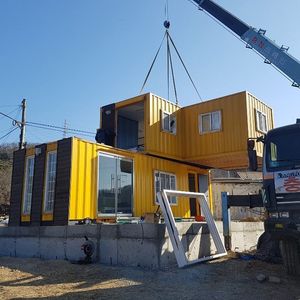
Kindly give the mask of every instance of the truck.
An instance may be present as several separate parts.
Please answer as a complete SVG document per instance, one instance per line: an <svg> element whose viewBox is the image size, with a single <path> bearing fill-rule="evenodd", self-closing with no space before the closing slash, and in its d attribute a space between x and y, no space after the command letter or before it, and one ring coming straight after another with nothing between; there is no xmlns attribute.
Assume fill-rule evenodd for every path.
<svg viewBox="0 0 300 300"><path fill-rule="evenodd" d="M263 179L262 200L268 214L264 223L265 231L271 235L271 238L280 241L280 248L284 263L288 273L300 275L300 118L295 124L281 127L271 130L263 137L258 140L264 143L263 166L262 164Z"/></svg>
<svg viewBox="0 0 300 300"><path fill-rule="evenodd" d="M294 124L270 130L263 136L256 139L256 142L262 142L264 145L262 165L263 181L261 200L266 210L266 218L264 224L265 232L273 240L279 241L280 249L284 264L288 273L300 275L300 119ZM252 49L264 58L264 63L271 64L292 81L292 86L300 88L300 62L288 53L288 47L284 46L279 46L266 36L266 30L253 28L211 0L193 0L200 10L204 11L231 30L248 48ZM257 170L257 159L253 139L248 141L248 148L250 165L250 169Z"/></svg>

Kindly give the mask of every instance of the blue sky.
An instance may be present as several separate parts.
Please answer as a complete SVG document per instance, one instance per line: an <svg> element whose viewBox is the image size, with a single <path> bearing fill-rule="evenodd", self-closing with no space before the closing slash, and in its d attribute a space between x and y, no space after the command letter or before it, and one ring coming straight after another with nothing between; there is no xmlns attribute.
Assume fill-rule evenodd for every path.
<svg viewBox="0 0 300 300"><path fill-rule="evenodd" d="M91 131L99 127L99 110L100 106L132 97L138 94L148 69L164 33L164 0L42 0L0 0L0 111L16 116L19 110L13 111L24 97L28 102L27 117L28 121L45 123L63 126L65 119L69 127ZM290 82L270 66L263 63L261 58L251 51L187 0L169 0L170 32L204 100L214 98L244 90L248 90L273 108L276 126L292 123L300 116L300 90L290 86ZM290 46L290 53L300 60L299 19L300 1L296 0L279 1L265 0L242 1L238 0L215 0L221 5L252 26L267 29L267 35L279 45L284 44ZM144 92L150 91L163 97L167 97L165 48L163 49ZM179 103L183 106L198 102L198 98L178 60L174 60ZM62 138L62 133L28 127L27 141L38 143ZM0 138L12 127L10 121L0 116ZM17 130L0 143L17 141L19 132Z"/></svg>

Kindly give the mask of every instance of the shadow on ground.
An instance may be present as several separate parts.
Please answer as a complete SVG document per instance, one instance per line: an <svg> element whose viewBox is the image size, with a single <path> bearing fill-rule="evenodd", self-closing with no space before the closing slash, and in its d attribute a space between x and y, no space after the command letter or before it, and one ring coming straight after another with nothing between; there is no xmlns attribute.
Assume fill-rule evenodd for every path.
<svg viewBox="0 0 300 300"><path fill-rule="evenodd" d="M264 299L300 299L300 283L299 279L287 277L284 273L282 265L269 264L259 261L244 261L237 259L221 259L208 263L195 265L184 269L172 268L165 270L149 270L138 268L103 266L99 264L83 265L75 265L65 261L45 261L38 259L2 258L0 260L0 299L22 299L26 298L35 299L118 299L190 299L194 298L199 299L209 298L214 299L242 299ZM269 282L260 283L255 280L258 273L263 273L268 276L272 275L280 277L282 283L276 284Z"/></svg>

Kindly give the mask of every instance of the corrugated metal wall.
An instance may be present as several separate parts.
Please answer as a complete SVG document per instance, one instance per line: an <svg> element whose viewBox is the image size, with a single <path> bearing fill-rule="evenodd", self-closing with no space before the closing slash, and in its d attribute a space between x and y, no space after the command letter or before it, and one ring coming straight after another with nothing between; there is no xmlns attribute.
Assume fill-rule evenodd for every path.
<svg viewBox="0 0 300 300"><path fill-rule="evenodd" d="M135 167L134 165L135 173L135 195L134 193L135 201L134 214L140 216L147 212L155 212L157 208L155 204L154 179L154 171L163 171L168 173L172 173L176 175L177 190L189 191L188 180L188 172L205 173L205 171L198 168L191 167L186 165L152 157L137 154L135 157ZM178 206L171 206L175 216L182 217L189 217L190 215L189 199L185 198L178 198Z"/></svg>
<svg viewBox="0 0 300 300"><path fill-rule="evenodd" d="M181 115L180 110L179 112L180 107L173 103L166 100L155 95L151 93L147 95L145 117L145 151L164 156L168 157L181 158L182 154L182 130L184 126ZM176 134L171 133L162 131L161 126L161 111L172 113L176 112Z"/></svg>
<svg viewBox="0 0 300 300"><path fill-rule="evenodd" d="M97 152L98 148L97 144L91 143L74 138L73 140L72 149L71 178L69 212L69 219L73 220L87 218L96 218L96 204L97 182Z"/></svg>
<svg viewBox="0 0 300 300"><path fill-rule="evenodd" d="M98 157L99 151L131 158L134 162L134 197L133 212L134 216L141 216L147 212L155 212L157 208L155 204L154 187L154 171L157 170L176 174L177 185L177 189L182 190L188 190L188 172L192 171L203 174L207 173L205 170L161 159L127 151L119 150L109 147L84 141L79 139L73 139L70 201L69 212L69 219L72 220L87 218L97 218L97 207ZM186 217L190 216L189 203L188 199L178 201L178 206L172 206L173 211L175 216L182 217Z"/></svg>
<svg viewBox="0 0 300 300"><path fill-rule="evenodd" d="M262 135L263 135L263 133L258 131L257 128L256 114L256 110L258 110L263 113L266 114L267 128L269 130L274 128L274 124L273 113L272 109L264 103L251 94L247 92L247 109L248 125L249 123L248 130L248 136L251 137L258 137ZM256 147L257 153L260 156L264 155L263 154L263 144L261 143L256 143Z"/></svg>
<svg viewBox="0 0 300 300"><path fill-rule="evenodd" d="M184 143L185 145L183 153L185 159L193 160L207 157L218 154L223 154L231 152L245 151L247 144L248 130L246 104L246 95L245 91L240 93L209 101L203 102L183 108L185 128L184 133ZM208 133L200 134L199 129L199 115L206 113L212 112L220 110L221 112L222 129L220 131Z"/></svg>

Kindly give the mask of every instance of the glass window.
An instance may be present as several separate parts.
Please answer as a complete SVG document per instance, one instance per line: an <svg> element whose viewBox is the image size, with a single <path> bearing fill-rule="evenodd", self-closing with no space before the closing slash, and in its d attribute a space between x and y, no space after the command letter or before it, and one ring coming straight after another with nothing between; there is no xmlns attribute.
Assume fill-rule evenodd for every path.
<svg viewBox="0 0 300 300"><path fill-rule="evenodd" d="M176 134L176 117L175 113L171 114L167 112L162 111L162 123L161 121L162 126L162 130L165 131L169 132L173 134Z"/></svg>
<svg viewBox="0 0 300 300"><path fill-rule="evenodd" d="M23 214L30 214L31 209L32 195L33 182L34 168L34 156L26 157L25 181L25 186L23 198Z"/></svg>
<svg viewBox="0 0 300 300"><path fill-rule="evenodd" d="M99 157L98 186L98 213L103 215L107 214L132 215L133 189L133 160L126 158L111 155L104 153L100 153Z"/></svg>
<svg viewBox="0 0 300 300"><path fill-rule="evenodd" d="M267 167L268 171L298 169L300 165L300 134L297 130L288 132L286 131L279 132L278 134L274 134L268 137L266 141L266 155Z"/></svg>
<svg viewBox="0 0 300 300"><path fill-rule="evenodd" d="M44 198L44 212L48 213L52 213L53 211L55 193L56 173L56 169L57 153L55 152L49 152L47 156L46 178L46 182Z"/></svg>
<svg viewBox="0 0 300 300"><path fill-rule="evenodd" d="M155 203L158 204L158 201L156 197L157 192L161 191L164 189L172 190L176 190L176 175L169 173L155 171L154 175L155 181ZM171 205L177 205L177 197L175 196L168 196L169 201Z"/></svg>
<svg viewBox="0 0 300 300"><path fill-rule="evenodd" d="M208 113L199 115L199 132L202 133L213 132L222 130L221 129L221 111L216 111Z"/></svg>
<svg viewBox="0 0 300 300"><path fill-rule="evenodd" d="M261 132L266 133L267 131L267 119L266 114L265 114L258 110L256 110L256 120L257 130Z"/></svg>

